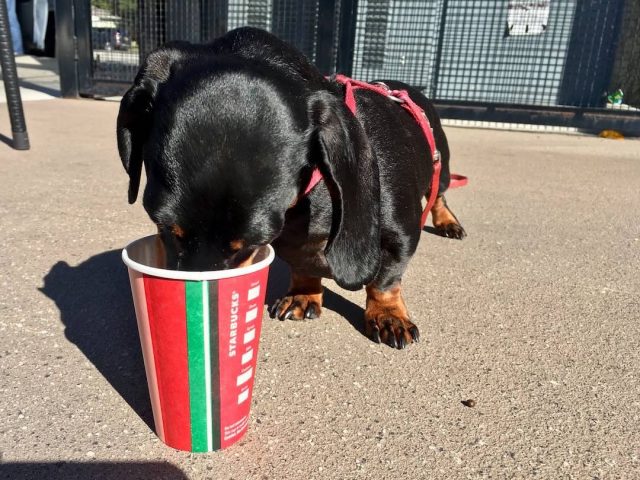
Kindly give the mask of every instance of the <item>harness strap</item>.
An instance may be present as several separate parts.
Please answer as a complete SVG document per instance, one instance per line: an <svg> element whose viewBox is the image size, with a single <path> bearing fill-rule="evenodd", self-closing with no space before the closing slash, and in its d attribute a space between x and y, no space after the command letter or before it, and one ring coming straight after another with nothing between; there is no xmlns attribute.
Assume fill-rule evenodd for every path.
<svg viewBox="0 0 640 480"><path fill-rule="evenodd" d="M322 174L319 169L319 168L316 167L313 171L308 185L307 186L302 196L306 196L323 178Z"/></svg>
<svg viewBox="0 0 640 480"><path fill-rule="evenodd" d="M411 114L422 130L427 140L429 147L434 169L431 182L427 203L422 213L420 227L422 229L426 223L428 215L435 202L438 193L441 168L441 156L436 147L434 135L427 117L424 112L410 97L406 90L391 90L385 85L381 83L377 84L371 84L353 79L339 74L334 77L336 81L345 85L345 104L355 116L356 110L356 105L354 93L354 89L366 89L388 97L400 103L400 106Z"/></svg>
<svg viewBox="0 0 640 480"><path fill-rule="evenodd" d="M462 187L467 185L468 183L468 178L465 176L457 174L450 174L450 180L449 189L452 189Z"/></svg>
<svg viewBox="0 0 640 480"><path fill-rule="evenodd" d="M428 143L433 164L433 173L426 205L422 213L420 227L424 227L429 213L435 202L438 193L441 168L441 153L437 150L433 132L426 114L410 97L406 90L392 90L386 85L382 83L372 84L352 79L338 73L333 79L345 86L345 104L355 117L356 111L356 103L354 93L355 89L366 89L377 93L399 103L401 107L410 113L421 128ZM319 169L315 167L309 183L305 190L304 195L308 194L323 178ZM461 175L451 174L449 188L457 188L467 184L467 178Z"/></svg>

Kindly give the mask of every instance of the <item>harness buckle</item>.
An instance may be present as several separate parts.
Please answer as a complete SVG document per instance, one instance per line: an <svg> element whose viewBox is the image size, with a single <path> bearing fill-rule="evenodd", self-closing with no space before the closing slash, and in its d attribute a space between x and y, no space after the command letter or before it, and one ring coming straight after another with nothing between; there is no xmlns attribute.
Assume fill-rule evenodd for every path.
<svg viewBox="0 0 640 480"><path fill-rule="evenodd" d="M373 82L374 85L378 85L388 92L390 91L390 87L386 84L383 82L379 81L377 82Z"/></svg>
<svg viewBox="0 0 640 480"><path fill-rule="evenodd" d="M432 162L435 164L440 163L441 159L441 154L439 150L437 149L435 149Z"/></svg>

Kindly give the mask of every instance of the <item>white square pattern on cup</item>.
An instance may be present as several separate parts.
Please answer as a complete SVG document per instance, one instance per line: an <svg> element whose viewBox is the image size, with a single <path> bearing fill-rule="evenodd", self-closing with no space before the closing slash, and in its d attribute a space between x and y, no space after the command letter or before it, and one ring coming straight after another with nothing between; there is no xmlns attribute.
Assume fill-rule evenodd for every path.
<svg viewBox="0 0 640 480"><path fill-rule="evenodd" d="M243 391L238 395L238 399L237 401L238 405L242 403L248 399L249 393L249 389Z"/></svg>
<svg viewBox="0 0 640 480"><path fill-rule="evenodd" d="M256 333L255 329L253 329L248 331L244 334L243 341L244 344L247 344L255 339L255 335Z"/></svg>
<svg viewBox="0 0 640 480"><path fill-rule="evenodd" d="M253 359L253 349L250 349L242 355L241 360L241 364L244 365Z"/></svg>
<svg viewBox="0 0 640 480"><path fill-rule="evenodd" d="M260 287L259 285L248 290L248 301L250 301L256 299L260 294Z"/></svg>
<svg viewBox="0 0 640 480"><path fill-rule="evenodd" d="M255 320L257 318L258 312L258 308L256 307L253 308L247 311L245 319L247 323L248 323Z"/></svg>
<svg viewBox="0 0 640 480"><path fill-rule="evenodd" d="M246 372L237 376L237 386L243 385L245 383L251 379L253 373L253 369L249 368Z"/></svg>

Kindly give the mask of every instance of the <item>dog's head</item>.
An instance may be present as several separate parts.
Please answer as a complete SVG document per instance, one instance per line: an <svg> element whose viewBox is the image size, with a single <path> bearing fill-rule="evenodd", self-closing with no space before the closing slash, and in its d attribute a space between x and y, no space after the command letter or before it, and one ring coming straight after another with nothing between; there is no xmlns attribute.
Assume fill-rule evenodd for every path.
<svg viewBox="0 0 640 480"><path fill-rule="evenodd" d="M244 61L231 55L217 56L186 44L173 44L151 53L122 101L117 123L118 147L123 164L129 176L129 203L136 202L143 164L147 179L143 202L146 211L157 225L166 250L168 267L186 270L204 270L234 267L246 261L257 248L276 239L283 228L286 212L303 190L313 168L320 167L331 194L334 207L334 222L325 254L338 283L348 288L357 288L371 280L379 265L379 192L377 167L362 128L338 98L326 91L309 92L304 82L294 82L268 64Z"/></svg>

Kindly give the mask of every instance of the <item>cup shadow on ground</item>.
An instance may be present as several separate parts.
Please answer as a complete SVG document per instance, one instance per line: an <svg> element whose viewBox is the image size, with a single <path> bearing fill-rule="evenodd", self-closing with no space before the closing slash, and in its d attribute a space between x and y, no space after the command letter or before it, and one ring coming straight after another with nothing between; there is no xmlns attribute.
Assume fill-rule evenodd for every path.
<svg viewBox="0 0 640 480"><path fill-rule="evenodd" d="M39 290L55 302L59 310L67 339L78 347L85 356L149 427L153 430L154 426L138 332L127 270L121 259L121 250L112 250L94 256L74 267L63 261L57 262L44 278L44 287Z"/></svg>
<svg viewBox="0 0 640 480"><path fill-rule="evenodd" d="M67 339L78 347L85 356L148 426L155 431L137 325L127 270L121 259L121 250L111 250L93 256L76 266L70 266L67 262L59 261L50 270L44 278L44 286L39 290L55 302L59 310ZM363 308L325 287L324 307L337 313L346 319L353 327L364 335L362 322ZM289 284L289 266L277 256L270 269L265 303L267 307L286 294Z"/></svg>

